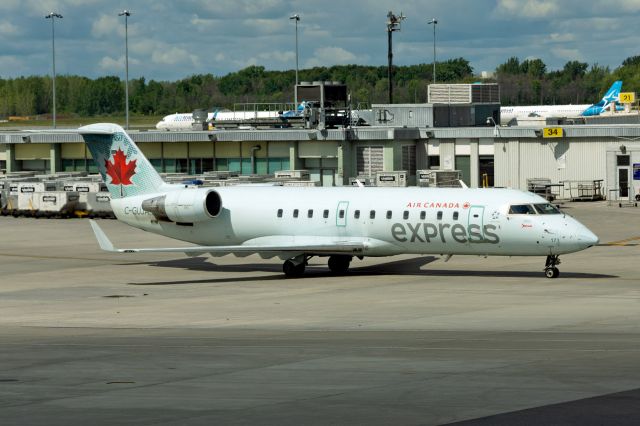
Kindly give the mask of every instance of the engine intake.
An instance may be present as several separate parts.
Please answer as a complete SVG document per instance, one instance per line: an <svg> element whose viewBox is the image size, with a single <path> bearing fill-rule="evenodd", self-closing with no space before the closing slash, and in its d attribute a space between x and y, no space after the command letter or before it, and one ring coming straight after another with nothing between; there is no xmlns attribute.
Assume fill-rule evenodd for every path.
<svg viewBox="0 0 640 426"><path fill-rule="evenodd" d="M149 199L143 201L141 206L143 210L149 212L159 221L182 223L191 223L204 221L208 219L217 217L222 210L222 201L220 196L214 189L194 188L186 188L167 193L167 194Z"/></svg>

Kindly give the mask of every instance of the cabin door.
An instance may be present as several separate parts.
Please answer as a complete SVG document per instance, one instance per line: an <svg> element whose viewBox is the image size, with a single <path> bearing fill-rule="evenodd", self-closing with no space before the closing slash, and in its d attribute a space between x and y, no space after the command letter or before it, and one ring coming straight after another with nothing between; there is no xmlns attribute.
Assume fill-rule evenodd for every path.
<svg viewBox="0 0 640 426"><path fill-rule="evenodd" d="M341 227L346 227L347 223L347 217L349 201L340 201L337 208L336 213L336 226Z"/></svg>

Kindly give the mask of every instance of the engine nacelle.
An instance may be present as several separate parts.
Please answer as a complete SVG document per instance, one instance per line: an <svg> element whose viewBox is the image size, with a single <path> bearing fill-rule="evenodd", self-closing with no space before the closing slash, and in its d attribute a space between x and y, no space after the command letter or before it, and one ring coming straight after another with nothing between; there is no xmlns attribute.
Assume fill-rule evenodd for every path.
<svg viewBox="0 0 640 426"><path fill-rule="evenodd" d="M169 192L164 195L142 201L142 210L152 213L157 220L162 221L181 223L191 223L204 221L218 216L222 209L222 201L220 196L215 190L207 188L187 188Z"/></svg>

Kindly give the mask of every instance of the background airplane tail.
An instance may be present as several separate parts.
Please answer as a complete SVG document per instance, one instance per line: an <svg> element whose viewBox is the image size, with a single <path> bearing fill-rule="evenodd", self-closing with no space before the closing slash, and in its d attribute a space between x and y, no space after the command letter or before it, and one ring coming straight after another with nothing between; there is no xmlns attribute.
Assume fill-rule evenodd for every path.
<svg viewBox="0 0 640 426"><path fill-rule="evenodd" d="M622 87L622 82L623 81L619 80L614 82L603 98L602 101L609 102L615 102L619 101L619 97Z"/></svg>
<svg viewBox="0 0 640 426"><path fill-rule="evenodd" d="M615 81L605 94L603 98L597 103L592 105L585 110L581 115L584 116L594 116L599 115L605 111L612 105L616 110L618 109L617 105L622 87L622 81L618 80L620 81Z"/></svg>
<svg viewBox="0 0 640 426"><path fill-rule="evenodd" d="M615 81L605 94L601 100L601 101L593 106L605 107L611 103L615 103L619 101L619 97L622 87L622 81L618 80L620 81Z"/></svg>
<svg viewBox="0 0 640 426"><path fill-rule="evenodd" d="M149 193L159 192L165 183L155 169L142 153L130 137L121 126L114 124L102 123L82 127L78 129L88 147L100 173L113 199Z"/></svg>

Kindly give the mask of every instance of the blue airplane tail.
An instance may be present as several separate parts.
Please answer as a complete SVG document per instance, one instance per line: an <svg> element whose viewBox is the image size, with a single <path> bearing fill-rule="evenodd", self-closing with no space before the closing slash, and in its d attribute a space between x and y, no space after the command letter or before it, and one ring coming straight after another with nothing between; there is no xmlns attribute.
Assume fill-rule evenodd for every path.
<svg viewBox="0 0 640 426"><path fill-rule="evenodd" d="M306 106L306 101L302 101L297 107L295 110L292 110L284 112L281 116L285 118L296 117L298 117L302 115Z"/></svg>
<svg viewBox="0 0 640 426"><path fill-rule="evenodd" d="M622 82L623 81L619 80L614 82L601 100L597 103L592 105L584 111L583 110L582 116L591 116L600 115L612 103L615 105L617 110L621 110L620 109L617 104L619 100L619 96L622 88Z"/></svg>

